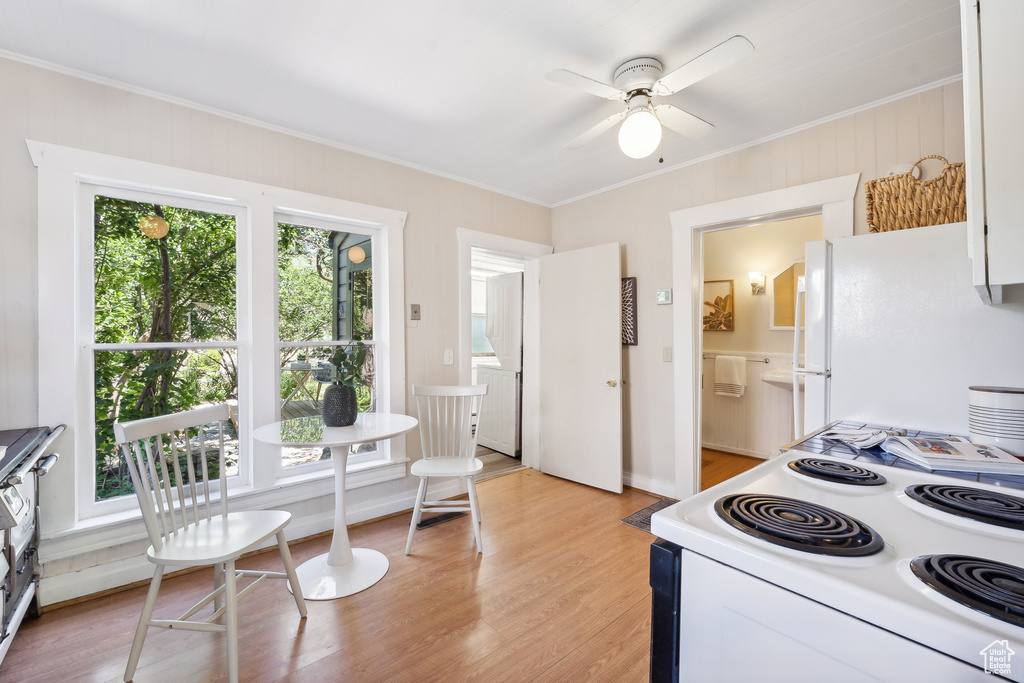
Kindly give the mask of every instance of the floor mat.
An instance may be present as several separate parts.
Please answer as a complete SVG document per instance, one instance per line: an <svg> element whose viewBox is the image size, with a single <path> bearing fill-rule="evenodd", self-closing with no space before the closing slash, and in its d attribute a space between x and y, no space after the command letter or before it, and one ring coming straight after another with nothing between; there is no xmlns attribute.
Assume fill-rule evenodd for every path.
<svg viewBox="0 0 1024 683"><path fill-rule="evenodd" d="M650 532L650 520L653 513L678 502L674 500L664 498L622 519L621 522L647 532Z"/></svg>

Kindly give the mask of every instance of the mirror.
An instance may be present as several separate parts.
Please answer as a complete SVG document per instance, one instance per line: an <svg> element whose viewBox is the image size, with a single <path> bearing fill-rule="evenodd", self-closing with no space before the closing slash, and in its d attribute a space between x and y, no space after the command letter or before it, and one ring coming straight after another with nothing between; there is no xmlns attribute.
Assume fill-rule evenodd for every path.
<svg viewBox="0 0 1024 683"><path fill-rule="evenodd" d="M776 330L793 329L795 318L795 307L797 287L797 279L805 274L805 262L801 260L793 263L788 267L771 278L770 313L770 329ZM804 319L805 311L801 311L802 319Z"/></svg>

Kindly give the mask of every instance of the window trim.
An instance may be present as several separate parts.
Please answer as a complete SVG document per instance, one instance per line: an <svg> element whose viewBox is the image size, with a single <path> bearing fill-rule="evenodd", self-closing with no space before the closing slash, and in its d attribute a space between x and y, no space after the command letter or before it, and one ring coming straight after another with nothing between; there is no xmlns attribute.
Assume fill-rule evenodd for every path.
<svg viewBox="0 0 1024 683"><path fill-rule="evenodd" d="M92 467L93 436L88 427L92 403L91 370L92 339L83 339L80 284L83 243L78 225L83 183L236 207L247 216L237 227L239 250L244 240L249 260L246 283L239 272L239 356L247 355L248 365L239 378L240 451L250 453L251 474L242 487L257 493L284 486L317 490L318 480L334 476L329 469L303 478L280 472L280 457L274 455L275 447L252 440L252 426L279 420L275 388L277 372L255 372L255 367L275 368L278 356L276 276L277 250L276 214L318 217L379 232L381 281L387 283L375 328L380 356L388 359L387 393L379 403L379 411L405 412L404 268L404 212L230 178L29 140L25 141L38 171L38 238L40 267L38 277L38 416L41 424L69 426L54 445L70 466L56 467L41 485L47 509L44 532L50 534L103 522L88 511L95 491L84 501L78 484L83 468ZM390 466L405 462L405 439L391 440ZM253 277L261 269L276 274L272 277ZM242 328L243 309L251 324Z"/></svg>
<svg viewBox="0 0 1024 683"><path fill-rule="evenodd" d="M246 366L245 348L240 341L251 327L249 320L241 315L247 308L243 304L248 296L251 265L248 250L249 243L241 226L248 226L248 213L244 205L204 200L162 192L126 188L81 181L78 185L79 199L76 226L91 225L97 195L144 203L160 203L188 209L233 216L235 220L236 317L235 339L231 341L144 343L120 344L99 343L95 342L95 230L76 230L75 238L78 242L78 279L74 296L78 300L79 324L77 333L81 344L83 373L89 377L91 388L95 370L95 359L97 351L110 351L167 348L186 350L214 348L235 348L240 368ZM79 519L85 519L134 510L138 507L134 496L124 496L98 501L94 499L96 489L95 468L83 465L78 474L76 497L83 504L79 506ZM239 475L228 480L230 491L249 487L251 480L251 458L239 458ZM86 410L81 423L85 433L95 434L96 423L94 410ZM90 389L88 399L91 407L95 392ZM244 382L240 372L239 383ZM94 450L88 452L95 457Z"/></svg>
<svg viewBox="0 0 1024 683"><path fill-rule="evenodd" d="M372 254L386 253L380 245L382 231L369 229L365 226L346 221L340 221L324 217L277 211L275 215L275 239L277 241L279 226L283 223L331 232L336 231L364 235L370 238ZM380 349L376 312L388 310L386 298L380 291L387 292L387 285L382 283L380 272L374 262L373 281L373 310L375 314L373 338L363 342L372 347L375 359ZM391 460L391 439L378 442L374 453L360 454L351 454L348 459L348 471L352 471L355 465L364 465L372 463L384 463ZM310 472L334 468L330 460L324 460L285 467L280 460L277 479L289 479L306 476ZM329 347L355 340L326 340L290 341L280 340L280 325L276 325L278 354L285 348ZM387 367L378 367L376 379L377 397L388 394L380 388L388 386ZM274 268L275 293L279 292L278 269ZM282 369L278 368L279 386Z"/></svg>

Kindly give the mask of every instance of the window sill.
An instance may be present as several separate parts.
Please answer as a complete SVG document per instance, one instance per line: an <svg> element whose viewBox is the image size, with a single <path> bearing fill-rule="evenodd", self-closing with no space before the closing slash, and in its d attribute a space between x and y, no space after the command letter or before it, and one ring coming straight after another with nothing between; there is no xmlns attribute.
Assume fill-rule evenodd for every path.
<svg viewBox="0 0 1024 683"><path fill-rule="evenodd" d="M77 556L89 552L100 552L111 547L146 539L147 535L139 510L136 506L131 510L80 520L74 528L43 536L40 551L41 562L52 562ZM333 468L317 470L281 479L272 487L259 490L248 488L230 491L232 510L270 509L333 494L335 484ZM346 476L346 491L405 478L407 458L388 461L374 460L349 466Z"/></svg>

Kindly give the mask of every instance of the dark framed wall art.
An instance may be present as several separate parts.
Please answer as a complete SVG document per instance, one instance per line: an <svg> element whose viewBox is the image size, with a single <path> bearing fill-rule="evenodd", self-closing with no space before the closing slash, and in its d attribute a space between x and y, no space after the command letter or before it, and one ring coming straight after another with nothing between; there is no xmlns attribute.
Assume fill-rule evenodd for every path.
<svg viewBox="0 0 1024 683"><path fill-rule="evenodd" d="M626 277L621 279L621 316L622 320L621 333L623 345L637 345L637 324L636 307L637 303L636 292L636 277Z"/></svg>

